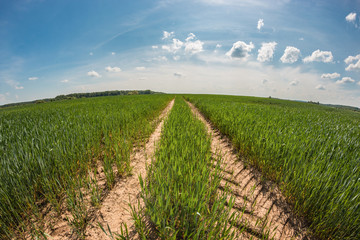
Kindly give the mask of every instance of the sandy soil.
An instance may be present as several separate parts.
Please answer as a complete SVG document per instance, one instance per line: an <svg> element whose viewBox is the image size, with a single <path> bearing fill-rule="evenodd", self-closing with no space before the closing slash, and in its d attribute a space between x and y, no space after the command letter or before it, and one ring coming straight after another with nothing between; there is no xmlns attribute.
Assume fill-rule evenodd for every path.
<svg viewBox="0 0 360 240"><path fill-rule="evenodd" d="M214 157L221 157L223 161L221 166L223 177L219 191L224 190L226 186L230 187L230 191L236 202L231 210L243 214L242 218L237 224L239 228L243 228L244 232L240 235L239 239L272 239L307 239L305 224L294 216L277 186L271 182L262 180L261 175L258 171L251 167L245 165L232 146L228 138L224 136L209 123L199 111L192 104L188 102L194 114L205 124L208 131L212 138L212 150Z"/></svg>
<svg viewBox="0 0 360 240"><path fill-rule="evenodd" d="M84 203L88 217L87 218L89 222L85 232L86 239L109 239L101 229L98 223L100 223L107 231L108 225L113 233L120 233L120 227L122 223L125 223L130 231L134 232L134 224L131 217L129 203L135 205L140 200L139 196L140 192L139 175L146 176L146 165L150 164L154 153L156 144L159 140L164 119L169 113L174 104L174 100L172 100L157 119L159 123L147 142L145 147L135 149L131 157L132 174L122 178L118 178L113 188L109 191L106 187L106 181L103 169L102 164L98 164L96 177L98 186L102 192L102 200L98 209L91 206L88 193L84 190L85 198ZM57 240L68 239L76 239L77 236L69 225L67 218L72 219L71 215L64 204L62 207L62 215L58 216L48 207L44 209L44 213L45 233L49 239ZM31 239L31 236L27 236L26 239ZM115 165L114 172L117 172Z"/></svg>
<svg viewBox="0 0 360 240"><path fill-rule="evenodd" d="M88 226L86 233L86 239L92 240L104 239L108 239L108 238L98 225L98 223L102 224L106 230L108 225L113 233L120 233L120 228L122 223L127 225L131 236L134 236L134 223L131 216L129 204L130 203L136 206L139 199L140 200L140 192L141 190L139 182L139 175L146 177L146 166L151 163L154 154L156 143L160 140L161 130L163 125L164 119L168 114L173 106L174 102L173 99L160 116L161 121L150 137L146 145L145 149L137 149L133 154L131 162L133 168L132 171L132 175L120 180L116 184L103 201L101 206ZM141 206L144 203L140 202Z"/></svg>

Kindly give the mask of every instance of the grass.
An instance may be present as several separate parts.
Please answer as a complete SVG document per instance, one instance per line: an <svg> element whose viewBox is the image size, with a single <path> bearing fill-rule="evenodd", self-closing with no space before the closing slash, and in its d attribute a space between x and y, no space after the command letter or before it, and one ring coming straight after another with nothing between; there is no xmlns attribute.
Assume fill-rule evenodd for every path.
<svg viewBox="0 0 360 240"><path fill-rule="evenodd" d="M310 228L315 236L324 239L360 239L360 119L360 115L354 112L310 104L279 100L248 97L201 95L188 95L187 98L196 105L207 118L224 134L228 136L239 151L247 157L248 161L259 169L269 178L278 182L287 198L298 214L306 217L310 223Z"/></svg>
<svg viewBox="0 0 360 240"><path fill-rule="evenodd" d="M146 96L127 96L105 97L64 101L4 109L0 110L0 239L12 238L29 234L34 238L43 236L44 217L42 212L43 206L50 204L53 210L59 215L64 212L64 205L71 214L68 219L69 223L73 227L79 238L83 238L83 233L88 220L85 192L90 195L90 202L95 206L99 204L101 195L96 179L97 166L102 166L106 176L106 183L108 188L112 187L117 176L127 175L130 171L130 154L133 148L134 144L141 145L154 129L156 118L172 97L165 95L156 95Z"/></svg>
<svg viewBox="0 0 360 240"><path fill-rule="evenodd" d="M217 190L221 179L219 165L214 169L210 167L215 160L211 155L210 147L211 141L203 123L194 117L190 109L181 97L177 97L173 108L163 127L161 141L156 151L155 160L148 170L147 181L140 177L142 195L146 208L141 212L135 215L137 230L142 239L147 239L155 235L162 239L233 239L235 234L232 230L230 222L235 222L236 216L229 211L234 201L230 199L228 209L226 205L226 194L219 194Z"/></svg>

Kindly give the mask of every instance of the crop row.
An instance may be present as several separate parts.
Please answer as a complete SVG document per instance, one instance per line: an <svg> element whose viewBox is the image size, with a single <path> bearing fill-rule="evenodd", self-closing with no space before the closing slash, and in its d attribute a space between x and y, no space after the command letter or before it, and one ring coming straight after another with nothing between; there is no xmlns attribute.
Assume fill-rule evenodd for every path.
<svg viewBox="0 0 360 240"><path fill-rule="evenodd" d="M277 181L280 185L289 202L293 204L295 211L309 220L311 229L314 235L326 239L360 239L360 118L360 114L306 103L298 103L273 99L265 99L246 97L199 95L190 95L186 97L196 105L207 118L223 133L229 136L239 152L246 156L249 162L262 171L267 177Z"/></svg>
<svg viewBox="0 0 360 240"><path fill-rule="evenodd" d="M155 234L162 239L231 239L235 236L230 224L237 217L229 212L234 200L229 200L229 208L226 207L226 193L219 194L217 190L221 179L219 165L214 168L209 166L216 165L214 161L220 162L220 159L213 159L210 152L211 141L202 122L194 117L189 107L182 98L177 97L173 108L163 127L161 140L155 155L155 160L147 172L147 179L140 178L142 189L142 195L145 205L143 212L135 215L137 231L143 239L147 239L151 234Z"/></svg>
<svg viewBox="0 0 360 240"><path fill-rule="evenodd" d="M44 233L41 228L43 216L42 209L44 205L50 205L59 216L65 207L72 215L68 220L75 231L81 235L88 219L87 210L88 206L84 206L84 188L90 193L91 203L95 206L99 204L101 194L96 177L99 165L104 170L107 188L111 188L114 183L116 176L127 175L130 170L130 155L134 144L141 144L150 134L156 124L155 120L159 113L166 105L171 97L166 95L152 95L150 96L118 96L114 97L82 99L42 104L0 110L0 238L11 238L18 234L31 232L32 236L40 236Z"/></svg>

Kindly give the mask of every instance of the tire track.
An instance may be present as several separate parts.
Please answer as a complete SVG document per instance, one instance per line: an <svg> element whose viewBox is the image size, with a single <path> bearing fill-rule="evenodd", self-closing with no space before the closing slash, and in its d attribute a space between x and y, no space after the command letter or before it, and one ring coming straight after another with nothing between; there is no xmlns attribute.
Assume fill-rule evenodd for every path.
<svg viewBox="0 0 360 240"><path fill-rule="evenodd" d="M160 116L161 121L158 125L146 144L145 149L136 151L132 157L131 163L132 167L132 175L123 179L116 183L116 184L107 196L102 203L101 207L96 214L95 217L88 226L85 239L91 240L106 239L108 238L98 225L99 222L106 230L108 225L113 233L120 233L122 224L126 224L128 227L130 236L136 238L134 223L131 214L129 203L136 206L139 199L141 201L140 194L141 189L138 176L146 176L146 166L151 163L154 153L156 144L160 139L162 127L165 119L174 105L174 98L163 111ZM140 202L140 206L144 203Z"/></svg>
<svg viewBox="0 0 360 240"><path fill-rule="evenodd" d="M306 233L305 224L293 215L289 206L277 186L273 183L262 179L260 172L251 167L245 165L232 146L229 140L225 137L208 122L195 106L187 102L195 115L205 124L208 132L212 137L211 147L214 158L219 160L219 156L223 160L221 166L223 178L220 184L219 191L223 191L227 186L230 190L231 195L236 199L232 210L242 215L241 219L233 225L242 230L239 239L309 239Z"/></svg>

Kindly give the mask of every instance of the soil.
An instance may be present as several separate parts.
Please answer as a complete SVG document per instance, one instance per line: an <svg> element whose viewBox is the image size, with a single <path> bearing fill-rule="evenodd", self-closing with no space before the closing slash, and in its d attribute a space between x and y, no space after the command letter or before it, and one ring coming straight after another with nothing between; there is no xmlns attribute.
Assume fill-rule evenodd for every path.
<svg viewBox="0 0 360 240"><path fill-rule="evenodd" d="M285 199L276 184L266 180L262 177L260 172L250 166L245 165L242 157L236 151L227 137L223 135L208 122L195 106L188 102L193 112L206 126L208 132L212 138L212 142L211 147L214 159L222 158L221 164L223 179L218 191L224 191L225 187L229 187L231 196L235 198L235 203L231 211L235 211L243 216L236 224L238 228L243 230L239 237L241 239L308 239L307 230L303 221L295 217Z"/></svg>
<svg viewBox="0 0 360 240"><path fill-rule="evenodd" d="M136 239L134 222L131 215L130 202L137 210L138 202L140 200L140 206L144 205L141 201L140 194L141 189L139 181L139 176L146 177L146 166L151 164L155 150L156 145L160 139L162 126L163 126L164 119L169 113L174 103L173 99L160 116L161 121L160 122L146 144L145 148L136 150L133 155L131 160L132 168L132 175L118 181L103 201L101 206L88 226L85 239L92 240L109 239L99 226L99 222L107 231L108 227L109 227L113 233L120 233L122 224L126 224L129 230L129 235Z"/></svg>
<svg viewBox="0 0 360 240"><path fill-rule="evenodd" d="M131 156L131 174L125 177L117 178L114 187L109 191L106 186L106 180L102 165L101 163L97 162L97 173L96 178L99 189L103 192L100 206L97 208L91 206L88 194L84 191L85 200L84 201L87 209L88 219L89 222L85 231L85 239L110 239L102 230L99 226L100 223L108 232L108 226L113 234L120 233L120 228L122 224L126 224L133 239L136 238L135 233L135 227L131 216L129 202L136 207L139 199L140 201L140 206L144 205L141 201L140 194L141 189L139 181L139 175L146 177L146 166L151 163L155 151L155 147L160 138L162 128L164 120L169 113L174 104L174 98L163 111L157 120L158 124L155 130L149 138L145 146L135 148ZM72 219L71 215L65 206L61 206L63 213L59 216L48 208L44 209L45 234L48 236L48 239L58 240L67 239L77 239L77 235L73 231L67 219ZM116 175L117 170L115 165L113 169ZM31 236L27 236L26 239L31 239Z"/></svg>

